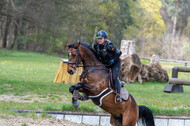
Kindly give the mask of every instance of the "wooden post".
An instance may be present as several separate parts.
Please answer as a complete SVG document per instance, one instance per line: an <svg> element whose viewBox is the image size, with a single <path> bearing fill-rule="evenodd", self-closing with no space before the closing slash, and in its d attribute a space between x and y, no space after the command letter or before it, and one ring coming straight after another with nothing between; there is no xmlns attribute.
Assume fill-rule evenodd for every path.
<svg viewBox="0 0 190 126"><path fill-rule="evenodd" d="M185 67L187 67L187 63L185 63Z"/></svg>
<svg viewBox="0 0 190 126"><path fill-rule="evenodd" d="M178 78L178 67L173 67L172 70L172 78Z"/></svg>
<svg viewBox="0 0 190 126"><path fill-rule="evenodd" d="M135 54L136 53L135 50L135 42L131 40L122 40L121 42L120 49L122 52L122 54L120 58L122 59L126 58L129 54Z"/></svg>
<svg viewBox="0 0 190 126"><path fill-rule="evenodd" d="M176 85L172 83L171 84L173 85L172 92L184 93L182 92L184 92L183 87L183 85ZM178 78L178 67L174 67L172 70L172 78Z"/></svg>
<svg viewBox="0 0 190 126"><path fill-rule="evenodd" d="M68 60L66 59L62 59L60 63L59 67L54 80L54 83L60 83L71 84L75 84L79 82L80 75L83 69L84 68L79 67L78 69L77 67L77 70L75 74L71 75L67 72L67 66Z"/></svg>
<svg viewBox="0 0 190 126"><path fill-rule="evenodd" d="M173 92L183 93L184 92L183 87L183 85L179 85L171 83L170 84L170 80L168 85L167 83L164 89L164 92L170 93ZM172 70L172 78L178 78L178 72L182 72L187 71L189 70L182 68L184 67L173 67Z"/></svg>
<svg viewBox="0 0 190 126"><path fill-rule="evenodd" d="M153 56L152 54L152 57L150 61L150 64L160 64L160 59L158 55L154 54Z"/></svg>

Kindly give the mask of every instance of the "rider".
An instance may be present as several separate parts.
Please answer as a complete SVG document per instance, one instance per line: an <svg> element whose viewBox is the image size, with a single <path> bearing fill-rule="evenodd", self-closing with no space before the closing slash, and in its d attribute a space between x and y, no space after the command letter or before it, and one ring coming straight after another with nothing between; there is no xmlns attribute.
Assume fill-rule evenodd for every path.
<svg viewBox="0 0 190 126"><path fill-rule="evenodd" d="M120 102L121 99L120 94L121 83L118 76L120 67L120 58L119 58L122 53L122 52L113 45L107 38L108 36L106 32L102 30L97 33L98 43L97 41L94 45L94 48L101 62L107 66L105 67L111 68L113 76L113 83L114 83L118 94L116 98L116 102Z"/></svg>

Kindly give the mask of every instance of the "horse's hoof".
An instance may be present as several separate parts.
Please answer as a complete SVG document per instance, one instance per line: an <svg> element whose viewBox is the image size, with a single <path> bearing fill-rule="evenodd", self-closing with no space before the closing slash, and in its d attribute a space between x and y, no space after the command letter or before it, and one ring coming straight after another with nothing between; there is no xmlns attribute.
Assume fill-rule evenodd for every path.
<svg viewBox="0 0 190 126"><path fill-rule="evenodd" d="M72 101L73 106L74 106L77 110L80 104L80 102L75 100L76 101Z"/></svg>

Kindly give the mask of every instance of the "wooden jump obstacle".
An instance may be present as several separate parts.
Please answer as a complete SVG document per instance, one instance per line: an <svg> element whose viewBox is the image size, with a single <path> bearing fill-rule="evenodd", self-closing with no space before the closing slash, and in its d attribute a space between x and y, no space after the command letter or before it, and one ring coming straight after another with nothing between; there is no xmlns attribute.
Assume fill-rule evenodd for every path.
<svg viewBox="0 0 190 126"><path fill-rule="evenodd" d="M54 79L54 83L58 83L73 84L77 84L79 82L80 74L81 74L83 69L82 68L82 67L77 68L76 73L72 75L70 75L67 71L67 69L68 59L61 59L61 60L58 70Z"/></svg>
<svg viewBox="0 0 190 126"><path fill-rule="evenodd" d="M172 78L169 79L169 84L166 84L165 89L164 87L164 92L170 93L173 92L183 93L184 92L183 87L183 85L187 85L190 86L190 79L182 79L178 78L178 72L190 72L190 67L173 67L172 70Z"/></svg>

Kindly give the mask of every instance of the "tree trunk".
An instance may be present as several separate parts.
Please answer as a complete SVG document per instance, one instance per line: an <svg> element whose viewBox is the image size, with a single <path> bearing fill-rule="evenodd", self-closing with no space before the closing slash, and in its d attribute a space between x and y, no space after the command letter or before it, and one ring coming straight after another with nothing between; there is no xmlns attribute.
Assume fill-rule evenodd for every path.
<svg viewBox="0 0 190 126"><path fill-rule="evenodd" d="M174 42L176 30L177 18L177 13L174 18L173 24L172 37L172 41Z"/></svg>
<svg viewBox="0 0 190 126"><path fill-rule="evenodd" d="M23 20L19 20L18 25L18 29L19 37L23 37L25 33L24 31L25 29L25 24ZM21 40L22 39L17 39L17 50L19 50L23 49L24 45Z"/></svg>
<svg viewBox="0 0 190 126"><path fill-rule="evenodd" d="M190 44L190 25L188 29L188 34L189 42Z"/></svg>
<svg viewBox="0 0 190 126"><path fill-rule="evenodd" d="M15 44L16 43L17 43L18 32L18 28L16 23L15 22L14 34L14 38L13 42L10 47L10 49L13 49Z"/></svg>
<svg viewBox="0 0 190 126"><path fill-rule="evenodd" d="M6 25L5 26L5 30L3 38L2 48L6 48L7 44L7 38L9 30L9 28L11 21L11 17L9 16L7 16Z"/></svg>
<svg viewBox="0 0 190 126"><path fill-rule="evenodd" d="M169 15L168 16L167 8L164 8L164 7L160 9L160 13L162 17L162 18L164 21L166 28L166 32L164 33L164 37L168 37L166 36L171 35L172 31L172 26L173 28L172 23L172 21Z"/></svg>
<svg viewBox="0 0 190 126"><path fill-rule="evenodd" d="M176 12L173 23L172 37L172 41L174 41L175 37L176 29L177 21L178 13ZM177 0L176 7L176 9L178 9L180 0Z"/></svg>
<svg viewBox="0 0 190 126"><path fill-rule="evenodd" d="M0 20L2 15L1 14L1 13L3 9L5 3L4 0L0 0Z"/></svg>

